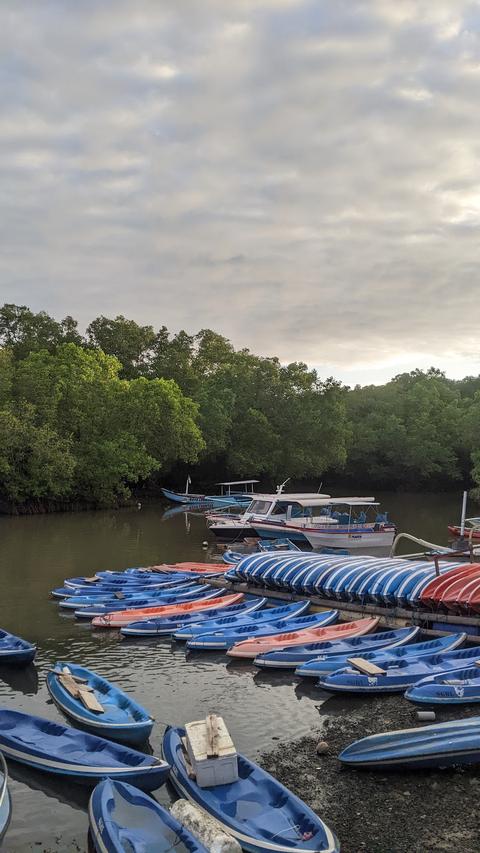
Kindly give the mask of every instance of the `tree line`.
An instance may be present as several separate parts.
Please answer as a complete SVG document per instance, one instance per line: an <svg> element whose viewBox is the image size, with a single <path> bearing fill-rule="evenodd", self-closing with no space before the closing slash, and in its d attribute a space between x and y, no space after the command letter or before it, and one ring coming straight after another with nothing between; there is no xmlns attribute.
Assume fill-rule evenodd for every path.
<svg viewBox="0 0 480 853"><path fill-rule="evenodd" d="M72 316L58 322L44 311L36 313L25 306L6 304L0 310L0 496L2 503L17 507L80 504L107 506L129 499L133 490L157 494L162 482L182 483L188 469L197 486L225 478L257 476L272 483L285 479L337 482L363 487L418 489L453 487L465 482L480 491L480 376L453 381L436 369L401 374L384 385L349 388L332 378L322 379L300 361L283 366L277 358L258 357L247 349L236 350L226 338L206 328L193 335L137 323L122 316L94 318L82 336Z"/></svg>

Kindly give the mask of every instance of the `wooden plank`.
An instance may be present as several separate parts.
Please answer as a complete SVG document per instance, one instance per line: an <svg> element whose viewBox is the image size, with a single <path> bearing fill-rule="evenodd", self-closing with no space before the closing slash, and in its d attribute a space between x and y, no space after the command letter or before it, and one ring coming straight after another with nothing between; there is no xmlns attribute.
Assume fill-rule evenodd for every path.
<svg viewBox="0 0 480 853"><path fill-rule="evenodd" d="M182 736L181 741L183 749L183 756L188 775L192 779L196 779L196 775L192 766L190 762L187 750L187 745L186 738Z"/></svg>
<svg viewBox="0 0 480 853"><path fill-rule="evenodd" d="M58 676L67 675L71 677L74 681L80 684L87 684L87 679L82 678L73 674L66 667L64 671L52 669L47 669L47 672L51 673Z"/></svg>
<svg viewBox="0 0 480 853"><path fill-rule="evenodd" d="M119 591L115 593L115 598L120 599L126 598L123 592Z"/></svg>
<svg viewBox="0 0 480 853"><path fill-rule="evenodd" d="M94 694L86 690L82 687L77 687L79 697L81 701L87 709L96 713L103 713L106 711L103 707L98 701Z"/></svg>
<svg viewBox="0 0 480 853"><path fill-rule="evenodd" d="M384 675L386 671L371 662L361 658L348 658L347 662L356 669L357 669L364 674L369 675Z"/></svg>
<svg viewBox="0 0 480 853"><path fill-rule="evenodd" d="M75 682L71 676L67 674L62 674L64 675L59 676L59 680L62 685L67 692L75 698L79 698L79 693L80 693L78 684Z"/></svg>
<svg viewBox="0 0 480 853"><path fill-rule="evenodd" d="M87 583L98 583L100 579L98 576L94 575L95 576L85 577L84 578L84 582Z"/></svg>
<svg viewBox="0 0 480 853"><path fill-rule="evenodd" d="M219 734L218 722L215 714L211 714L206 717L206 730L207 752L207 758L214 758L219 756L218 746Z"/></svg>

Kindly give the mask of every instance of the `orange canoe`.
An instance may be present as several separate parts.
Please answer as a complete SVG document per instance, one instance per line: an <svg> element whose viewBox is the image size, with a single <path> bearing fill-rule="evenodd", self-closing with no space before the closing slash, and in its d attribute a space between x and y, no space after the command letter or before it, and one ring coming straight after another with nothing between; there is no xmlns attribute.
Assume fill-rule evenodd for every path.
<svg viewBox="0 0 480 853"><path fill-rule="evenodd" d="M175 571L187 573L189 572L203 574L219 574L224 573L233 567L231 564L221 563L211 563L189 562L187 561L174 564L165 564L157 568L167 572L175 572Z"/></svg>
<svg viewBox="0 0 480 853"><path fill-rule="evenodd" d="M96 617L92 621L93 627L108 628L120 627L135 621L142 621L154 618L162 618L186 614L194 612L226 607L240 602L243 598L243 592L224 596L218 596L208 599L199 599L183 603L160 606L155 606L138 609L130 609L111 613Z"/></svg>
<svg viewBox="0 0 480 853"><path fill-rule="evenodd" d="M254 658L259 654L274 650L282 649L286 647L316 642L328 641L364 635L374 630L378 625L379 617L371 617L325 627L313 628L306 628L298 631L281 633L270 637L254 638L237 643L227 651L227 655L238 658Z"/></svg>

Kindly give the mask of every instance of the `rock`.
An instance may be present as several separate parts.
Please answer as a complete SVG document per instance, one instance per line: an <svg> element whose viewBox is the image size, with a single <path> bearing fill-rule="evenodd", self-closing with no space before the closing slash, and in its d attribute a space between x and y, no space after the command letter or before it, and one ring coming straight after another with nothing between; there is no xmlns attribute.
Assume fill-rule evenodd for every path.
<svg viewBox="0 0 480 853"><path fill-rule="evenodd" d="M171 814L203 844L210 853L241 853L241 848L236 839L226 833L221 825L212 817L186 800L180 799L171 806Z"/></svg>
<svg viewBox="0 0 480 853"><path fill-rule="evenodd" d="M325 741L321 740L317 743L316 747L316 751L317 755L323 755L328 753L329 751L329 744Z"/></svg>

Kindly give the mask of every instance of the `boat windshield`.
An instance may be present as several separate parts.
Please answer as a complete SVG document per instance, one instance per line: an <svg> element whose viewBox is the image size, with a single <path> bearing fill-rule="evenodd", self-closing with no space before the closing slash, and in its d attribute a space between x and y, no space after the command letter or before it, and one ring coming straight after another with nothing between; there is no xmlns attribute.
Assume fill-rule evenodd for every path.
<svg viewBox="0 0 480 853"><path fill-rule="evenodd" d="M246 512L261 515L266 515L270 509L272 505L272 501L257 500L253 500L248 507Z"/></svg>

